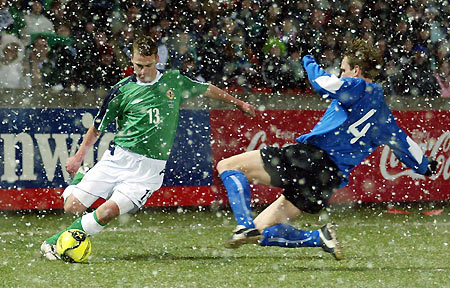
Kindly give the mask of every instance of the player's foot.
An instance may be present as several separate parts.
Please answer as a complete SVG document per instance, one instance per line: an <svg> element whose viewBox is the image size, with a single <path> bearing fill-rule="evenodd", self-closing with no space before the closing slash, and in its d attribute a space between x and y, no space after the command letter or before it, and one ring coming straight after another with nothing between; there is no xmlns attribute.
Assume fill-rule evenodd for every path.
<svg viewBox="0 0 450 288"><path fill-rule="evenodd" d="M226 240L224 244L225 248L234 249L239 248L241 245L246 244L258 244L259 240L263 240L263 237L259 231L255 228L248 228L238 225L235 230L234 229L233 234L230 238Z"/></svg>
<svg viewBox="0 0 450 288"><path fill-rule="evenodd" d="M41 246L40 249L43 256L49 260L59 260L60 258L56 250L56 245L49 244L44 241Z"/></svg>
<svg viewBox="0 0 450 288"><path fill-rule="evenodd" d="M335 258L337 260L342 260L344 257L343 253L342 248L337 240L336 233L336 228L334 224L328 223L320 229L319 230L319 234L321 241L321 248L325 251L332 254Z"/></svg>

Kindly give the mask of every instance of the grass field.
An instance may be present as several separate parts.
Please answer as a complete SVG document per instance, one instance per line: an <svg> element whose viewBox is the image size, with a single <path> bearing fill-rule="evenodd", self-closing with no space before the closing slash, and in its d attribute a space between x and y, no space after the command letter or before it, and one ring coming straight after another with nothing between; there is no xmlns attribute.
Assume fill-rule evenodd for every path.
<svg viewBox="0 0 450 288"><path fill-rule="evenodd" d="M420 207L410 208L412 215L392 215L383 213L384 207L368 208L336 209L331 212L331 220L339 224L338 236L345 247L346 259L339 262L319 248L308 248L292 249L247 245L235 250L229 250L222 247L222 243L229 235L234 226L232 215L224 210L219 212L188 210L147 210L131 216L127 215L113 222L101 233L91 238L93 242L93 251L88 264L69 264L59 261L50 262L40 257L39 246L44 239L71 223L72 218L61 213L0 213L0 287L252 287L450 287L450 208L447 204L442 215L424 216ZM321 226L316 216L304 214L293 224L311 230Z"/></svg>

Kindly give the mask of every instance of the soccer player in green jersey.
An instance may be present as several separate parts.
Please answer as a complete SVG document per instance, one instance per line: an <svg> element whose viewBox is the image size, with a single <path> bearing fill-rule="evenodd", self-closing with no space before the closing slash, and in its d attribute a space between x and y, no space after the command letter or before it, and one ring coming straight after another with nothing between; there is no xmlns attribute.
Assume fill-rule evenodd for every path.
<svg viewBox="0 0 450 288"><path fill-rule="evenodd" d="M95 119L93 124L86 133L79 149L74 156L68 158L65 167L72 177L78 171L87 152L94 144L110 122L117 119L118 131L114 136L115 147L105 152L101 160L87 172L78 184L68 186L63 193L64 203L64 211L78 215L86 211L99 197L107 200L93 212L85 214L77 219L66 229L48 238L41 246L41 252L49 260L59 260L55 245L60 234L69 229L79 229L92 236L100 232L106 224L119 215L138 210L154 192L161 187L164 176L164 169L174 140L178 122L180 105L186 99L201 95L235 105L242 112L251 116L256 114L253 106L237 99L213 85L192 80L175 70L160 72L155 68L158 62L157 43L150 36L140 36L134 41L131 61L134 68L135 74L120 81L111 89Z"/></svg>

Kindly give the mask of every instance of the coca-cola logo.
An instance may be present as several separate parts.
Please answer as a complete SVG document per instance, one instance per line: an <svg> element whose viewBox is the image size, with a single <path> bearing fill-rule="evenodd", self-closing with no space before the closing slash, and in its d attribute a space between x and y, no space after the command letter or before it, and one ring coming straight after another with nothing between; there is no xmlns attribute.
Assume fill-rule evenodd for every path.
<svg viewBox="0 0 450 288"><path fill-rule="evenodd" d="M436 174L429 178L433 181L442 175L444 180L448 180L450 177L450 158L448 154L450 147L450 131L446 131L438 138L429 138L426 143L421 143L420 145L425 154L430 156L439 163L437 169ZM409 176L415 179L424 179L424 176L413 172L411 169L403 169L399 171L399 165L403 165L392 152L389 146L386 145L383 149L381 154L379 167L382 175L386 180L393 180L402 176ZM431 151L428 154L427 151Z"/></svg>

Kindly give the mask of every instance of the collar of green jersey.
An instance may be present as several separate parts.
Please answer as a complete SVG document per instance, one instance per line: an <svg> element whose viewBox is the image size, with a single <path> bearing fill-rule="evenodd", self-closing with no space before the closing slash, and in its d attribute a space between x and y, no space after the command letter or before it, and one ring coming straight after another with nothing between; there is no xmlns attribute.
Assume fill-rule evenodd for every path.
<svg viewBox="0 0 450 288"><path fill-rule="evenodd" d="M145 86L152 85L159 81L159 80L162 76L162 74L158 69L157 72L155 79L151 82L143 82L136 78L137 82L135 82L139 85Z"/></svg>

